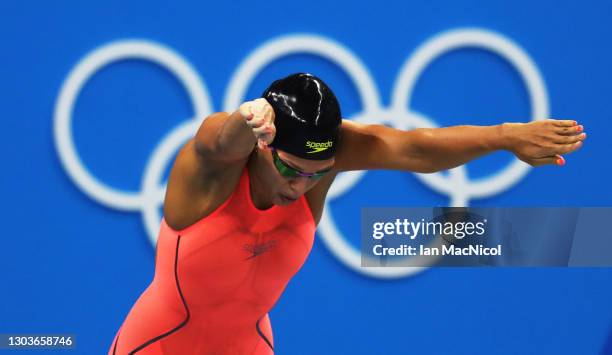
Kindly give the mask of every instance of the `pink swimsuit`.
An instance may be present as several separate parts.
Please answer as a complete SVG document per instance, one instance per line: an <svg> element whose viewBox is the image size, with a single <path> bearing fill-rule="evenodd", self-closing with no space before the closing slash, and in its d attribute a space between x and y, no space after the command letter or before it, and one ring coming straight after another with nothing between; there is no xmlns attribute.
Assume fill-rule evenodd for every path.
<svg viewBox="0 0 612 355"><path fill-rule="evenodd" d="M246 167L233 194L213 213L181 231L174 231L162 220L157 244L155 274L152 282L135 303L113 341L108 354L273 354L273 339L268 313L283 292L289 281L302 266L312 247L316 225L304 195L289 206L274 206L267 210L258 210L251 201L248 171Z"/></svg>

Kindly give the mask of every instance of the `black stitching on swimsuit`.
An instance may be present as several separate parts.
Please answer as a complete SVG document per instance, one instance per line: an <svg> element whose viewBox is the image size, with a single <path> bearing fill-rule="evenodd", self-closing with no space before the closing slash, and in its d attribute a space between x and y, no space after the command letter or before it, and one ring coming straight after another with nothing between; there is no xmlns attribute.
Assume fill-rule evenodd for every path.
<svg viewBox="0 0 612 355"><path fill-rule="evenodd" d="M113 355L115 355L118 341L119 339L120 333L120 329L117 335L117 339L116 337L115 343L113 349Z"/></svg>
<svg viewBox="0 0 612 355"><path fill-rule="evenodd" d="M153 338L141 345L128 354L132 355L164 337L168 336L177 331L181 328L186 325L190 318L190 312L181 290L178 277L178 257L179 247L181 236L179 235L177 240L175 260L174 270L175 278L176 283L179 294L185 308L187 314L186 318L183 322L173 329L165 333Z"/></svg>
<svg viewBox="0 0 612 355"><path fill-rule="evenodd" d="M154 265L157 266L158 251L159 243L159 239L156 243L155 252L155 258Z"/></svg>
<svg viewBox="0 0 612 355"><path fill-rule="evenodd" d="M259 335L267 344L271 349L273 352L274 350L274 349L271 343L263 333L259 327L259 323L261 319L261 317L256 323L256 329Z"/></svg>

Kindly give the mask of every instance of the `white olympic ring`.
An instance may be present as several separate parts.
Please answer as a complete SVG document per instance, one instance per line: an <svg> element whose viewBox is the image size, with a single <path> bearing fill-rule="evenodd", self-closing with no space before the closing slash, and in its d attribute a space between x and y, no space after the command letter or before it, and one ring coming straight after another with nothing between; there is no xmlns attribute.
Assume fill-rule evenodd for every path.
<svg viewBox="0 0 612 355"><path fill-rule="evenodd" d="M61 163L74 183L91 198L108 207L126 211L140 211L150 242L155 245L161 217L159 211L165 189L162 179L165 168L179 148L194 135L202 119L213 112L207 88L197 73L187 61L169 48L150 41L129 40L110 43L91 52L76 65L62 85L54 112L54 139ZM194 116L171 131L153 151L145 169L139 193L119 190L106 185L96 179L87 169L79 157L72 138L71 116L78 94L89 78L105 65L130 58L153 61L175 74L187 91L194 107ZM319 56L333 62L343 69L357 87L364 109L349 118L366 123L384 123L403 130L419 127L436 127L435 122L421 113L410 110L410 102L414 86L425 68L440 55L459 48L476 47L494 52L511 63L525 82L530 98L532 120L548 118L548 97L542 77L532 59L515 43L501 34L478 28L465 28L444 32L428 40L404 63L394 87L390 108L382 107L378 91L367 68L351 51L335 41L316 35L288 35L269 41L253 51L240 65L232 77L224 101L224 111L232 111L241 104L249 84L258 72L277 58L296 53L306 53ZM480 198L497 194L511 187L526 175L530 166L516 159L499 173L472 181L468 178L465 165L452 169L447 177L440 173L415 175L423 183L438 192L450 196L450 206L467 206L471 198ZM318 230L326 246L347 267L362 274L383 279L403 277L420 272L428 267L397 267L367 268L361 267L361 257L358 251L348 243L336 226L329 202L350 190L366 172L341 173L330 189ZM430 265L434 260L419 260L425 265Z"/></svg>

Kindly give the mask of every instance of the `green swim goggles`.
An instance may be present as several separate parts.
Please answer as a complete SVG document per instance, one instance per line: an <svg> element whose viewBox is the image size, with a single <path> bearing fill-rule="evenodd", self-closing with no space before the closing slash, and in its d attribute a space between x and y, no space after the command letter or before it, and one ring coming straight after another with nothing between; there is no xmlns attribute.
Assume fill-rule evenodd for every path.
<svg viewBox="0 0 612 355"><path fill-rule="evenodd" d="M282 176L288 178L304 177L315 180L320 178L330 171L332 170L330 168L313 173L308 173L295 169L290 166L280 158L276 149L271 147L274 164L277 169Z"/></svg>

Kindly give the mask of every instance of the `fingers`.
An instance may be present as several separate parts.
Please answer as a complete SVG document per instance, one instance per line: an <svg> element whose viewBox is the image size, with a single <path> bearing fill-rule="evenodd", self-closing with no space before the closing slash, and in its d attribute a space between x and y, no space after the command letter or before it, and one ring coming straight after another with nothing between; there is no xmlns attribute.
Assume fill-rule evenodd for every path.
<svg viewBox="0 0 612 355"><path fill-rule="evenodd" d="M555 164L561 166L565 165L565 161L564 157L560 155L556 155L555 158Z"/></svg>
<svg viewBox="0 0 612 355"><path fill-rule="evenodd" d="M264 137L275 133L275 127L271 124L267 124L257 128L253 128L253 132L255 136L259 139L261 139Z"/></svg>
<svg viewBox="0 0 612 355"><path fill-rule="evenodd" d="M574 120L559 120L549 119L530 122L529 130L524 134L531 138L530 142L533 146L525 145L521 145L515 150L518 158L533 166L550 165L565 166L565 160L562 155L571 153L581 148L587 135L584 131L584 126L580 125Z"/></svg>
<svg viewBox="0 0 612 355"><path fill-rule="evenodd" d="M561 155L569 154L581 148L583 144L582 140L569 144L558 145L557 147L548 149L543 152L547 156L534 157L522 156L518 155L520 159L534 167L544 165L549 165L549 164L561 166L565 165L565 158Z"/></svg>
<svg viewBox="0 0 612 355"><path fill-rule="evenodd" d="M561 166L565 165L565 158L560 155L556 155L554 156L539 158L537 158L526 161L529 164L534 167L536 167L544 165L554 165Z"/></svg>
<svg viewBox="0 0 612 355"><path fill-rule="evenodd" d="M264 149L267 145L271 144L274 139L276 133L276 129L274 123L274 112L271 105L263 98L243 103L239 108L239 112L245 122L252 131L257 140L257 144L260 149Z"/></svg>
<svg viewBox="0 0 612 355"><path fill-rule="evenodd" d="M572 144L567 144L562 146L556 150L556 153L559 154L568 154L573 152L577 150L582 147L582 141L577 142Z"/></svg>
<svg viewBox="0 0 612 355"><path fill-rule="evenodd" d="M260 98L253 101L252 109L254 113L263 115L267 110L270 106L267 101L263 98Z"/></svg>
<svg viewBox="0 0 612 355"><path fill-rule="evenodd" d="M577 125L577 122L574 120L556 120L552 119L547 121L551 122L554 126L563 128L564 127L572 127Z"/></svg>
<svg viewBox="0 0 612 355"><path fill-rule="evenodd" d="M539 157L537 155L532 159L536 159L548 157L555 155L563 155L567 154L572 153L581 148L583 144L582 140L569 144L561 144L542 150Z"/></svg>
<svg viewBox="0 0 612 355"><path fill-rule="evenodd" d="M276 129L274 125L272 124L268 133L263 135L261 139L262 140L267 144L271 144L275 137L276 133Z"/></svg>
<svg viewBox="0 0 612 355"><path fill-rule="evenodd" d="M251 106L249 102L247 102L240 105L239 110L240 114L247 122L251 120L253 117L254 116L252 112L251 111Z"/></svg>
<svg viewBox="0 0 612 355"><path fill-rule="evenodd" d="M550 157L532 159L529 163L531 165L535 167L545 165L564 165L565 162L564 159L559 159L558 156L554 156Z"/></svg>
<svg viewBox="0 0 612 355"><path fill-rule="evenodd" d="M555 154L567 154L573 152L582 147L583 143L587 136L588 135L584 132L569 136L557 136L554 142L560 144L555 150ZM579 131L583 131L582 127Z"/></svg>
<svg viewBox="0 0 612 355"><path fill-rule="evenodd" d="M262 140L258 140L257 143L257 145L260 150L265 150L263 149L267 148L268 144L264 141Z"/></svg>
<svg viewBox="0 0 612 355"><path fill-rule="evenodd" d="M568 144L572 144L586 139L587 135L586 133L579 133L581 134L571 135L572 136L555 135L553 138L553 142L557 144L561 144L563 145Z"/></svg>
<svg viewBox="0 0 612 355"><path fill-rule="evenodd" d="M576 121L570 120L547 120L554 126L553 130L554 134L553 140L554 143L564 145L573 145L586 139L587 135L584 131L584 125L578 125ZM565 149L569 149L573 152L572 147L562 147ZM580 146L578 144L578 149Z"/></svg>
<svg viewBox="0 0 612 355"><path fill-rule="evenodd" d="M579 134L579 133L584 131L584 126L582 125L575 125L577 126L565 127L559 127L555 126L554 131L556 133L560 135L574 135Z"/></svg>
<svg viewBox="0 0 612 355"><path fill-rule="evenodd" d="M274 117L272 108L265 99L261 98L256 100L243 103L239 108L241 116L245 119L246 123L252 128L258 128L263 126L272 122Z"/></svg>
<svg viewBox="0 0 612 355"><path fill-rule="evenodd" d="M264 115L259 115L254 113L252 119L248 120L247 119L247 124L252 128L254 129L259 128L263 126L267 123L266 118Z"/></svg>

